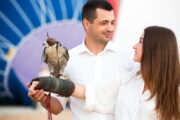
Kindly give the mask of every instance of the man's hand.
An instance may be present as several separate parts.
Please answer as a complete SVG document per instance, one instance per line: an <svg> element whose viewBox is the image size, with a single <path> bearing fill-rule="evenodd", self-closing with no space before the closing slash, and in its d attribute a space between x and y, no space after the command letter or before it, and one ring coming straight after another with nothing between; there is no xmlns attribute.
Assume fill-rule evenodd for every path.
<svg viewBox="0 0 180 120"><path fill-rule="evenodd" d="M44 90L40 89L42 90L35 90L35 86L36 88L39 83L38 81L34 81L31 86L28 82L27 86L29 89L28 95L33 101L38 102L45 103L47 99L47 95L45 94Z"/></svg>

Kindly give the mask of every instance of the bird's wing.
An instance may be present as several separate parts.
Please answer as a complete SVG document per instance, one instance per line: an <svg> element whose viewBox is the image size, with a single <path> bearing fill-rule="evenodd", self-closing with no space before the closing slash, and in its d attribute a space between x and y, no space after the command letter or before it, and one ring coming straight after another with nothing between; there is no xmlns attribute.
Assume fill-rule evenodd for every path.
<svg viewBox="0 0 180 120"><path fill-rule="evenodd" d="M58 55L58 51L59 51L61 46L60 42L57 42L56 48L56 52L57 60L58 71L60 71L60 66L61 68L60 63L60 59Z"/></svg>
<svg viewBox="0 0 180 120"><path fill-rule="evenodd" d="M62 55L67 59L68 62L69 58L69 54L68 51L66 47L63 47L65 51L65 54Z"/></svg>
<svg viewBox="0 0 180 120"><path fill-rule="evenodd" d="M42 59L44 60L44 62L46 62L47 63L47 60L48 60L48 55L46 54L46 49L47 49L47 47L44 48L44 50L43 50L42 58L41 58L41 61L42 61ZM44 59L43 59L44 58Z"/></svg>

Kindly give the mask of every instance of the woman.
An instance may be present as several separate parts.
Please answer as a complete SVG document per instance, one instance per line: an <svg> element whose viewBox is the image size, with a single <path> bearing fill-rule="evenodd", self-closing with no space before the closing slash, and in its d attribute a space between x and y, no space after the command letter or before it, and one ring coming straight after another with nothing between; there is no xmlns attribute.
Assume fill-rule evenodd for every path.
<svg viewBox="0 0 180 120"><path fill-rule="evenodd" d="M180 84L180 67L178 50L176 38L174 34L170 29L162 27L155 26L151 26L146 28L139 41L133 48L135 49L134 61L141 63L141 67L139 72L131 73L128 78L126 76L123 80L120 87L116 106L115 115L115 120L180 120L180 96L179 98L180 93L178 87Z"/></svg>

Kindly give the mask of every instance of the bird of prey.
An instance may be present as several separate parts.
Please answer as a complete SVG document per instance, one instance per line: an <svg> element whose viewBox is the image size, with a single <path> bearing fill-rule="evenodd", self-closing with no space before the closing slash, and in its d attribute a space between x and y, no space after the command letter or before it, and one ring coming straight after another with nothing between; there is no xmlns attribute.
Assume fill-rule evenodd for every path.
<svg viewBox="0 0 180 120"><path fill-rule="evenodd" d="M43 60L46 64L47 63L50 73L50 75L53 75L55 77L59 77L63 74L64 70L65 67L69 59L69 56L68 51L65 47L61 45L62 44L53 38L50 38L47 32L47 37L48 37L46 41L42 44L45 45L44 51L43 54Z"/></svg>

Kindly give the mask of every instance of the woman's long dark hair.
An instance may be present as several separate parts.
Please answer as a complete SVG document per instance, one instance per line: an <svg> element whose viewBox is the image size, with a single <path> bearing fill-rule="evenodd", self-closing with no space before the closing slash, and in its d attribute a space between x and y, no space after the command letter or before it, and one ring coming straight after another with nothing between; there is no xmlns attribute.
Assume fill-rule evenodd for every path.
<svg viewBox="0 0 180 120"><path fill-rule="evenodd" d="M147 27L144 31L143 48L143 52L141 62L141 72L146 86L147 86L151 93L151 97L148 99L150 99L155 96L156 96L156 104L155 109L160 120L180 120L180 96L179 98L180 93L178 91L178 87L180 84L180 64L178 50L177 43L175 35L170 29L162 27L154 26L150 26L152 27Z"/></svg>

